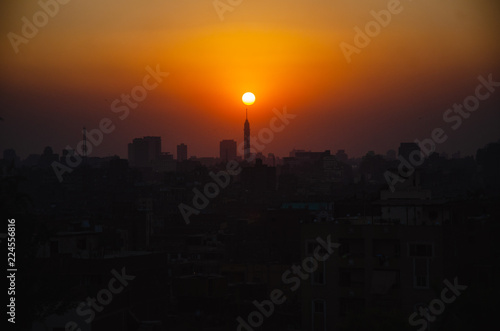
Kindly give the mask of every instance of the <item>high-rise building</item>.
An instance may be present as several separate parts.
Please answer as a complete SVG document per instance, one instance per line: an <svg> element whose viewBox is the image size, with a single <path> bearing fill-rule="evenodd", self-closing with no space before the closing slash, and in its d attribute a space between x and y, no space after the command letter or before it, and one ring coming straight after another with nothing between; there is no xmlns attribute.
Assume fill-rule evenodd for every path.
<svg viewBox="0 0 500 331"><path fill-rule="evenodd" d="M148 159L150 160L154 160L158 158L160 156L161 152L161 137L153 136L147 136L143 138L147 143L148 145Z"/></svg>
<svg viewBox="0 0 500 331"><path fill-rule="evenodd" d="M420 153L420 148L418 144L413 142L403 142L402 144L401 142L398 151L398 156L402 157L407 160L409 160L411 154L416 151L418 153Z"/></svg>
<svg viewBox="0 0 500 331"><path fill-rule="evenodd" d="M142 138L135 138L132 143L128 143L128 155L129 163L131 167L152 167L152 161L158 159L161 153L161 137L146 136Z"/></svg>
<svg viewBox="0 0 500 331"><path fill-rule="evenodd" d="M248 119L248 111L246 111L246 120L244 124L244 160L246 160L248 161L250 157L250 127Z"/></svg>
<svg viewBox="0 0 500 331"><path fill-rule="evenodd" d="M345 163L349 162L348 161L348 156L345 151L346 150L340 149L339 149L335 155L338 161Z"/></svg>
<svg viewBox="0 0 500 331"><path fill-rule="evenodd" d="M174 159L172 154L171 154L167 152L165 153L161 153L157 159L152 161L152 167L154 172L174 172L176 171L177 163Z"/></svg>
<svg viewBox="0 0 500 331"><path fill-rule="evenodd" d="M226 162L237 159L237 144L235 140L222 140L220 143L220 160Z"/></svg>
<svg viewBox="0 0 500 331"><path fill-rule="evenodd" d="M179 144L181 145L177 145L177 161L183 161L187 160L187 145L186 145L183 143Z"/></svg>

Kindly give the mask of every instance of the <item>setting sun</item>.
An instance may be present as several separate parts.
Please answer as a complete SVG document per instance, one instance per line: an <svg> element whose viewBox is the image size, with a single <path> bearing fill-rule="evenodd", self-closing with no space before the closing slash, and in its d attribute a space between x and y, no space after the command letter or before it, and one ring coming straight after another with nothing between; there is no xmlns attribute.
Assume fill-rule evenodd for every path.
<svg viewBox="0 0 500 331"><path fill-rule="evenodd" d="M255 102L255 98L254 94L250 92L246 92L242 97L242 100L245 105L251 105Z"/></svg>

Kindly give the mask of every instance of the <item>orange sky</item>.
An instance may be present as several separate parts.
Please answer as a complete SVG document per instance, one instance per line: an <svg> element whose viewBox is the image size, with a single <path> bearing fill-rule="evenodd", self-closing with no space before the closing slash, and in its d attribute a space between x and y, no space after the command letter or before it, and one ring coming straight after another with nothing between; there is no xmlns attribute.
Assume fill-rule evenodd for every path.
<svg viewBox="0 0 500 331"><path fill-rule="evenodd" d="M2 4L0 26L4 37L1 52L1 134L0 149L15 148L22 157L42 151L44 146L51 145L57 153L67 145L74 146L81 138L80 127L95 128L103 117L111 118L117 128L92 152L97 156L115 154L126 157L126 144L136 137L147 135L162 135L163 151L175 152L175 145L186 142L190 155L204 156L217 155L219 140L227 139L242 141L245 109L240 96L250 90L256 95L256 103L248 109L252 133L268 125L273 109L286 107L297 118L263 150L285 156L292 148L319 150L345 149L351 155L361 155L370 149L382 154L391 148L396 149L400 142L428 137L433 128L448 125L441 120L444 110L474 92L478 76L491 74L500 82L498 23L499 6L492 0L428 0L400 1L401 12L392 16L390 23L347 63L339 44L345 42L354 45L354 26L362 27L373 18L369 12L386 9L391 1L357 0L284 0L278 1L246 0L223 15L223 22L213 6L213 0L144 1L126 0L72 0L59 7L58 11L26 44L19 44L17 54L7 36L11 32L22 35L23 15L30 20L41 8L37 1L7 1ZM449 141L439 147L444 150L471 153L484 144L500 138L498 132L500 91L484 102L459 130L450 133ZM112 102L142 82L147 66L157 66L170 75L121 121L111 110Z"/></svg>

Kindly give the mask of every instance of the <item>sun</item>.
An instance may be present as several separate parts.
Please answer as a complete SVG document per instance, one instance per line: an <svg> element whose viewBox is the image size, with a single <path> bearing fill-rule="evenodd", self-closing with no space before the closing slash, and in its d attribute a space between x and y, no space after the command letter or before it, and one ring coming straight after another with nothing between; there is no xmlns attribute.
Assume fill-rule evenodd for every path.
<svg viewBox="0 0 500 331"><path fill-rule="evenodd" d="M255 98L254 94L250 92L246 92L242 97L242 100L245 105L251 105L255 102Z"/></svg>

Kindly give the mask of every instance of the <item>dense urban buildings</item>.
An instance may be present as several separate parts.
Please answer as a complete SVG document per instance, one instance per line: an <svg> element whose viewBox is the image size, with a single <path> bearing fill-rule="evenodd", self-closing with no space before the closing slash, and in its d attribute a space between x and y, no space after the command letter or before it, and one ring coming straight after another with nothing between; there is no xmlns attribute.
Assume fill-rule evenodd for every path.
<svg viewBox="0 0 500 331"><path fill-rule="evenodd" d="M235 160L237 157L237 144L235 140L222 140L220 143L220 160L226 162L230 161L231 160Z"/></svg>
<svg viewBox="0 0 500 331"><path fill-rule="evenodd" d="M152 160L156 160L160 157L161 151L161 137L148 136L141 138L135 138L132 143L128 143L128 158L131 166L136 167L152 167Z"/></svg>
<svg viewBox="0 0 500 331"><path fill-rule="evenodd" d="M186 145L183 143L179 144L181 145L177 145L177 161L184 161L188 159L187 145Z"/></svg>
<svg viewBox="0 0 500 331"><path fill-rule="evenodd" d="M30 251L22 265L44 279L43 289L35 282L27 282L31 274L23 274L20 279L24 286L19 295L37 308L23 317L27 330L65 330L77 327L83 330L207 330L292 330L296 331L371 330L374 322L387 330L456 330L460 327L485 329L489 318L479 321L464 313L470 311L487 311L496 299L500 249L498 245L500 210L497 202L500 197L500 141L479 148L475 156L450 158L436 153L424 156L419 166L408 163L421 149L417 143L400 143L397 159L395 150L389 150L384 156L369 150L362 158L349 158L344 148L335 152L294 149L284 158L256 153L254 161L249 159L250 130L247 116L244 127L244 155L237 155L237 141L226 139L219 142L219 157L187 157L187 145L177 144L177 160L168 152L161 152L161 137L135 138L128 146L129 159L89 157L59 182L53 171L55 161L66 166L79 155L73 149L66 149L59 155L49 147L22 160L12 148L3 151L2 209L21 222L32 219L33 224L21 238L34 238L35 244L24 246ZM400 168L410 166L401 178ZM122 284L118 288L108 286L113 282Z"/></svg>
<svg viewBox="0 0 500 331"><path fill-rule="evenodd" d="M470 327L487 323L473 319L463 312L485 310L496 298L499 248L495 239L499 234L499 190L500 141L478 149L475 157L449 159L434 153L410 176L390 190L383 174L398 168L399 160L369 152L362 158L346 158L347 152L294 150L277 166L266 164L259 157L251 164L235 161L241 170L230 175L225 172L230 158L192 158L178 163L169 152L159 153L160 137L135 138L130 147L136 166L118 157L90 159L58 182L49 163L73 152L64 150L59 157L49 146L40 154L21 160L13 150L5 150L1 162L5 177L14 183L20 175L31 180L18 188L3 184L3 210L22 220L29 214L38 224L30 231L46 231L44 237L37 237L32 259L23 260L24 266L55 280L43 283L46 289L26 288L36 307L46 307L47 300L59 303L59 309L50 308L26 317L32 330L64 329L71 320L83 329L88 325L93 330L108 330L113 326L125 330L162 330L175 329L230 330L255 328L258 306L271 298L274 290L282 290L284 299L269 316L262 315L261 330L364 330L377 320L388 330L415 330L424 325L445 330L458 328L454 316L462 315L461 325ZM75 310L75 306L96 295L106 302L101 291L116 274L128 275L127 284L89 324ZM443 310L435 301L446 287L455 294L457 304L448 304ZM190 212L188 225L178 208L183 203ZM234 152L235 140L225 140L227 144ZM62 290L74 294L66 300ZM485 300L478 303L474 298L479 295ZM408 148L403 142L400 151Z"/></svg>
<svg viewBox="0 0 500 331"><path fill-rule="evenodd" d="M496 329L500 294L500 1L296 0L264 1L220 0L190 1L93 1L34 0L5 2L0 11L3 40L0 65L0 250L4 256L3 331L479 331Z"/></svg>
<svg viewBox="0 0 500 331"><path fill-rule="evenodd" d="M400 177L401 170L421 149L417 143L400 143L398 157L393 149L382 155L369 150L362 158L349 158L344 148L335 152L294 149L284 158L256 153L255 160L249 160L250 129L247 116L244 127L244 155L237 155L237 141L228 139L219 141L219 157L187 157L187 145L177 144L177 160L168 152L161 152L161 137L135 138L128 146L128 159L89 157L59 182L53 171L54 161L66 166L79 155L73 149L66 149L59 155L49 147L22 160L12 148L3 151L2 209L21 222L33 219L33 226L22 236L36 241L23 263L26 270L33 270L45 280L43 289L27 282L19 295L29 297L36 309L24 316L27 330L63 330L77 327L88 330L192 330L301 330L306 331L371 330L375 320L386 330L455 330L459 327L471 328L489 323L471 318L465 311L485 311L496 299L500 249L495 238L500 236L498 199L500 195L500 141L479 148L475 156L448 158L437 153L430 154ZM121 287L106 292L113 279L121 280ZM84 318L85 307L96 311ZM103 306L92 307L92 296ZM26 274L20 278L23 282L31 276ZM455 296L442 296L445 290Z"/></svg>

